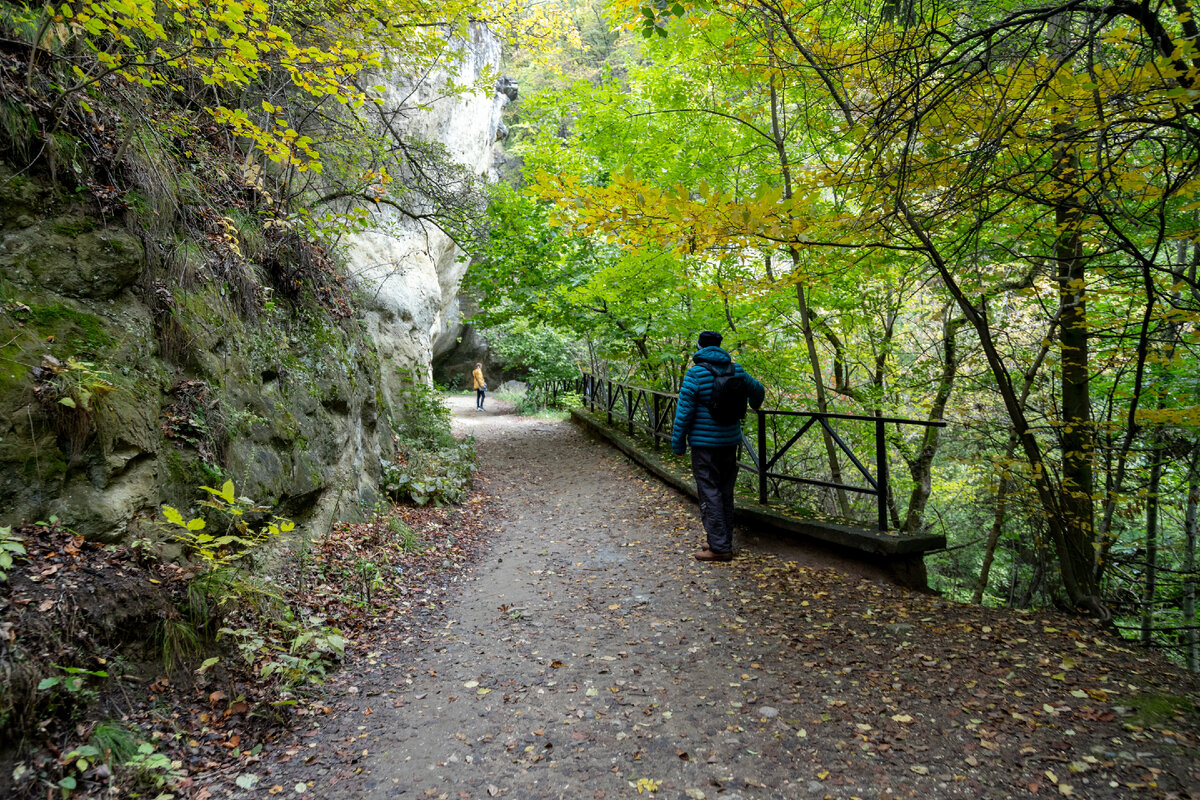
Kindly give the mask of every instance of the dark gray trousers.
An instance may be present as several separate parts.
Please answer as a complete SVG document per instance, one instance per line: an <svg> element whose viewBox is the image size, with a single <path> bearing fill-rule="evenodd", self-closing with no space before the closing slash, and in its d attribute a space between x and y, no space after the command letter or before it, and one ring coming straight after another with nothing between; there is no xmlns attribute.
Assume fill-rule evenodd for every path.
<svg viewBox="0 0 1200 800"><path fill-rule="evenodd" d="M706 532L709 549L717 553L731 553L733 544L734 506L734 488L738 470L736 445L712 448L691 447L692 468L697 488L702 520Z"/></svg>

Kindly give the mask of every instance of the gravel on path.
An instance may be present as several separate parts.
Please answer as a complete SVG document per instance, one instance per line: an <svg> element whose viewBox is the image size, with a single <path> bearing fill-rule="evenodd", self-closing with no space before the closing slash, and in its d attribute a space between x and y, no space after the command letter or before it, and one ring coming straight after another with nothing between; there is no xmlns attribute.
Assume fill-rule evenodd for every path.
<svg viewBox="0 0 1200 800"><path fill-rule="evenodd" d="M475 436L486 489L501 499L494 542L442 608L419 645L374 654L366 663L349 665L331 686L350 709L300 733L296 750L331 750L337 758L293 758L272 777L289 797L374 798L593 798L644 797L741 800L753 798L833 798L1073 796L1103 798L1189 796L1197 782L1195 716L1171 717L1174 739L1157 730L1129 731L1116 696L1171 673L1080 620L972 608L901 590L870 568L821 552L742 533L740 555L730 564L700 564L690 557L704 539L692 501L646 477L616 451L590 439L568 422L522 417L491 397L482 413L465 394L450 398L459 432Z"/></svg>

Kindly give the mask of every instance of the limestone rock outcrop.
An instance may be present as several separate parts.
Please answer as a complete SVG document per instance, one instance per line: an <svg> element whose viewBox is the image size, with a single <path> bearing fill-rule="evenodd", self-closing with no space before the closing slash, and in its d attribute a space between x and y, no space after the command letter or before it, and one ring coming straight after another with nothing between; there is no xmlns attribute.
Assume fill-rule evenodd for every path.
<svg viewBox="0 0 1200 800"><path fill-rule="evenodd" d="M380 461L396 451L388 414L405 372L428 382L434 353L453 344L458 334L456 296L467 263L451 238L435 227L382 209L375 227L345 242L339 252L365 306L357 314L331 313L302 302L270 303L205 256L205 244L181 233L174 255L152 254L136 226L102 216L48 177L9 167L0 159L0 526L56 517L79 534L106 541L153 531L147 522L164 502L187 508L196 498L199 487L233 479L238 492L319 529L333 519L368 515L379 498ZM406 119L409 135L442 145L452 158L481 179L491 172L505 91L443 98L435 81L417 86L394 85L392 102L412 104L414 93L422 110ZM500 43L482 27L475 27L459 81L494 72L500 60Z"/></svg>
<svg viewBox="0 0 1200 800"><path fill-rule="evenodd" d="M379 348L382 366L381 385L389 400L398 389L395 370L416 370L423 380L430 381L432 359L453 347L461 331L457 294L469 257L446 233L429 221L412 219L385 205L374 212L372 228L348 239L341 250L350 271L367 287L369 332ZM420 105L424 111L412 117L405 131L416 139L443 145L448 156L476 179L484 182L494 176L494 148L504 106L516 93L514 80L501 77L490 97L482 93L445 96L439 84L441 78L435 76L415 86L396 80L384 96L385 108ZM473 25L456 81L461 84L472 83L500 66L501 42L482 25Z"/></svg>

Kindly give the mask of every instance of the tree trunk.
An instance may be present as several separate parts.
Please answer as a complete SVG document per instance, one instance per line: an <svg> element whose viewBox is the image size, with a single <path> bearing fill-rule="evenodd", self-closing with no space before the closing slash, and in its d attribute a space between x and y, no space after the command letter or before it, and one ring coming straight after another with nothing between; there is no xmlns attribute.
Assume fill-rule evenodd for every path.
<svg viewBox="0 0 1200 800"><path fill-rule="evenodd" d="M1086 268L1081 237L1082 215L1074 187L1079 182L1079 164L1072 140L1079 134L1072 123L1064 122L1055 125L1056 144L1051 178L1065 190L1055 203L1056 238L1053 257L1057 263L1060 364L1062 479L1059 489L1060 519L1051 529L1066 589L1072 602L1078 604L1086 597L1093 604L1099 603L1094 582L1094 517L1093 482L1094 430L1091 406L1089 364L1089 341L1086 299ZM1055 47L1058 57L1065 60L1070 49L1071 16L1065 12L1053 19Z"/></svg>
<svg viewBox="0 0 1200 800"><path fill-rule="evenodd" d="M828 402L808 304L803 284L797 280L796 287L797 303L801 318L802 331L806 346L815 388L818 413L829 413ZM790 200L793 195L791 170L779 117L779 100L774 78L770 85L772 132L775 149L780 162L783 181L783 197ZM822 427L822 433L831 474L831 482L839 484L843 482L836 445L831 436ZM849 518L851 513L847 493L839 488L835 493L840 514L845 518ZM793 276L799 271L799 251L794 247L789 247Z"/></svg>
<svg viewBox="0 0 1200 800"><path fill-rule="evenodd" d="M931 494L932 484L932 464L940 439L940 428L928 426L924 428L921 445L916 458L909 461L909 468L914 484L902 530L908 533L916 533L924 526L923 514ZM928 420L939 420L943 417L952 389L958 365L957 332L965 324L965 320L952 317L951 306L947 306L942 313L943 349L943 368L928 416Z"/></svg>
<svg viewBox="0 0 1200 800"><path fill-rule="evenodd" d="M1143 589L1140 634L1140 643L1144 646L1151 645L1154 619L1154 608L1157 598L1157 570L1159 507L1159 494L1161 486L1162 463L1163 453L1160 432L1151 437L1151 464L1146 509L1146 525L1145 542L1146 558Z"/></svg>
<svg viewBox="0 0 1200 800"><path fill-rule="evenodd" d="M1007 504L1007 496L1010 479L1009 469L1005 468L1002 473L997 491L997 502L993 522L986 545L984 555L972 600L973 604L980 605L989 581L991 567L994 560L995 550L1002 532Z"/></svg>
<svg viewBox="0 0 1200 800"><path fill-rule="evenodd" d="M798 307L800 311L803 335L805 340L816 392L817 410L821 413L828 413L829 409L818 352L816 348L815 338L811 322L811 316L803 286L798 282L796 286ZM822 433L831 474L831 482L841 484L843 480L836 444L823 426ZM834 492L842 518L849 518L851 513L847 493L841 488ZM793 270L797 267L798 254L793 248Z"/></svg>
<svg viewBox="0 0 1200 800"><path fill-rule="evenodd" d="M1018 574L1019 572L1020 561L1018 557L1019 553L1018 548L1014 545L1009 548L1012 553L1012 567L1010 571L1008 591L1007 594L1007 608L1015 608L1016 593L1019 580Z"/></svg>
<svg viewBox="0 0 1200 800"><path fill-rule="evenodd" d="M1196 607L1197 582L1196 577L1196 562L1198 511L1200 507L1200 444L1194 445L1188 473L1188 489L1185 519L1185 547L1183 568L1184 578L1182 609L1184 623L1187 627L1185 634L1185 655L1188 668L1194 672L1200 672L1200 632L1197 628Z"/></svg>

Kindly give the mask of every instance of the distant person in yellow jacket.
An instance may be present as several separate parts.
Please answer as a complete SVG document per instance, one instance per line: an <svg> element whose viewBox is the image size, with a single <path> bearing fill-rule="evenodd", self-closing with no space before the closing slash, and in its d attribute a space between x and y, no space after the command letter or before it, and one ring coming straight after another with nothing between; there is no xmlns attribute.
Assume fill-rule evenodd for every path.
<svg viewBox="0 0 1200 800"><path fill-rule="evenodd" d="M477 395L477 409L482 411L487 388L486 382L482 370L482 363L478 361L472 374L474 385Z"/></svg>

